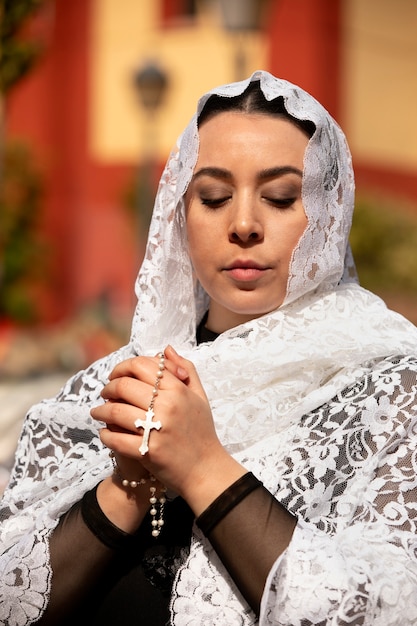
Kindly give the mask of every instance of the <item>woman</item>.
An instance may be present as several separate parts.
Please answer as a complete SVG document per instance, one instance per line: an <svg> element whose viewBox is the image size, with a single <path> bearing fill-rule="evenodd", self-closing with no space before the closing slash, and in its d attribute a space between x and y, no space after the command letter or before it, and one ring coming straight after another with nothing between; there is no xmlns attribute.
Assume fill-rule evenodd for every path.
<svg viewBox="0 0 417 626"><path fill-rule="evenodd" d="M26 419L11 480L1 505L2 535L0 622L7 624L61 624L82 618L91 624L314 624L412 624L417 620L416 495L416 447L417 333L415 327L357 284L348 242L353 205L354 186L350 155L342 132L322 106L300 88L260 71L246 81L218 88L202 97L197 112L168 161L158 190L145 258L137 282L138 303L128 345L73 377L57 397L33 407Z"/></svg>

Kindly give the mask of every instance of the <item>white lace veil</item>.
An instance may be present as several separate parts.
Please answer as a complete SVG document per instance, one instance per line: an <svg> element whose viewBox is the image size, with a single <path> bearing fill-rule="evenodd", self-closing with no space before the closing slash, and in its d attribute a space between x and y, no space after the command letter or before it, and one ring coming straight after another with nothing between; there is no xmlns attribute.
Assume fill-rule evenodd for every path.
<svg viewBox="0 0 417 626"><path fill-rule="evenodd" d="M0 616L11 615L29 602L31 609L24 623L30 624L45 604L50 578L47 537L63 512L111 471L107 450L102 447L97 434L98 425L90 418L90 407L101 401L100 392L116 362L135 354L153 355L169 343L195 363L207 393L221 441L273 490L273 463L265 474L261 466L258 445L262 445L262 459L274 454L277 439L306 412L321 405L362 374L370 361L394 354L416 354L417 331L411 323L387 309L381 300L358 285L348 243L354 200L354 183L350 154L342 131L322 106L302 89L260 70L247 80L216 89L200 98L197 111L168 160L158 189L145 257L136 284L137 303L129 344L71 378L58 396L33 407L25 421L16 456L16 464L0 510L2 549L10 549L0 559L1 580L14 580L15 564L20 563L19 585L11 584L0 604ZM196 346L195 329L208 305L207 296L195 278L187 250L183 196L192 175L198 152L197 116L212 92L229 97L242 93L251 80L259 80L267 100L281 96L289 113L298 119L311 120L317 128L306 149L302 193L309 224L292 256L286 299L276 311L225 332L213 342Z"/></svg>
<svg viewBox="0 0 417 626"><path fill-rule="evenodd" d="M354 179L350 154L344 134L338 125L320 103L300 88L263 71L257 71L247 80L219 87L204 95L199 101L196 113L180 138L166 165L157 195L145 258L136 285L138 303L133 321L131 341L139 353L152 354L170 342L197 364L215 413L218 406L222 417L218 423L219 432L231 449L239 449L285 427L304 412L329 399L359 373L358 366L372 359L398 352L415 352L417 331L409 322L387 309L382 301L359 287L349 244L349 235L354 204ZM195 328L208 306L208 297L194 275L187 248L183 197L191 178L198 154L198 116L212 93L227 97L239 96L253 80L259 80L266 99L283 98L286 109L296 119L313 121L316 129L305 151L302 196L309 224L293 253L284 303L274 312L225 333L212 345L195 346ZM279 410L272 400L278 392ZM256 416L260 410L263 416L261 425ZM256 435L248 426L257 423Z"/></svg>
<svg viewBox="0 0 417 626"><path fill-rule="evenodd" d="M136 284L138 303L131 336L143 352L153 352L156 344L163 345L173 340L180 344L193 345L195 340L195 328L208 306L207 296L195 280L187 251L183 197L190 181L197 158L199 141L197 119L208 98L214 93L228 98L241 94L251 81L259 80L267 101L282 96L288 113L299 120L311 120L317 128L306 150L303 186L303 200L308 219L308 226L293 255L286 298L284 305L317 288L322 292L338 285L344 273L344 280L355 280L355 272L348 242L354 202L354 181L350 155L344 135L337 124L314 98L299 88L266 72L257 71L250 79L218 88L204 95L199 101L197 112L180 138L176 150L171 154L162 177L156 201L144 263ZM349 261L345 268L345 258Z"/></svg>

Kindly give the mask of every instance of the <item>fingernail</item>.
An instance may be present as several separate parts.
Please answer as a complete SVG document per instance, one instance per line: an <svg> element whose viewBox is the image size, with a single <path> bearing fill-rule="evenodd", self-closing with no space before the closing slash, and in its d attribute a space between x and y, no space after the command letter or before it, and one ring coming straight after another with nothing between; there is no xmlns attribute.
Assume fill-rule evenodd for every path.
<svg viewBox="0 0 417 626"><path fill-rule="evenodd" d="M177 375L182 379L184 379L188 377L188 373L184 368L180 367L178 367L177 370Z"/></svg>

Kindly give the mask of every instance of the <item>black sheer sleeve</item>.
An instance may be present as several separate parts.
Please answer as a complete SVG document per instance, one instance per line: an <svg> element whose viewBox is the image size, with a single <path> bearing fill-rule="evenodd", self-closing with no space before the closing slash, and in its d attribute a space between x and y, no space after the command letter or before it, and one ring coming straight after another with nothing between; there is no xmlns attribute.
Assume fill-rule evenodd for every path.
<svg viewBox="0 0 417 626"><path fill-rule="evenodd" d="M192 511L181 498L175 498L166 508L164 530L157 539L151 536L151 518L148 513L138 531L131 535L118 528L105 515L98 504L95 488L85 494L82 500L74 505L61 519L50 539L50 553L53 576L50 601L43 617L37 622L38 626L70 626L81 621L94 626L113 626L118 623L128 626L138 623L138 615L145 625L162 626L169 621L169 603L174 576L180 560L181 550L188 550L194 517Z"/></svg>
<svg viewBox="0 0 417 626"><path fill-rule="evenodd" d="M133 577L128 584L135 586L140 593L134 594L133 598L141 595L151 602L155 583L148 585L160 568L159 559L172 559L172 550L157 548L161 555L156 562L151 549L144 562L141 557L148 548L146 539L150 534L148 525L134 535L127 534L112 524L99 508L95 489L89 492L62 517L50 540L51 565L53 574L50 602L44 615L37 624L43 626L68 623L68 616L77 615L77 607L84 612L87 603L89 607L102 604L107 592L109 576L116 575L121 563L126 563L134 552L135 561L150 564L152 568L143 576L143 566L132 570ZM243 595L257 614L267 576L273 564L289 543L296 521L275 499L252 474L248 472L217 498L196 521L208 538ZM192 513L182 500L178 497L168 509L172 514L166 525L174 534L165 538L170 546L186 545L191 532ZM115 598L111 592L108 602L113 605ZM165 583L158 583L162 590ZM163 596L158 597L159 605Z"/></svg>
<svg viewBox="0 0 417 626"><path fill-rule="evenodd" d="M207 536L237 586L256 614L259 614L260 604L267 577L275 561L286 548L289 543L296 524L296 518L290 514L252 474L247 473L224 492L197 518L196 523Z"/></svg>
<svg viewBox="0 0 417 626"><path fill-rule="evenodd" d="M50 554L53 577L50 600L46 612L38 623L43 626L63 623L64 616L68 615L77 605L82 603L91 590L99 584L101 576L108 568L115 556L115 550L127 548L132 537L112 524L101 511L96 498L96 489L86 493L81 501L75 504L61 519L50 539Z"/></svg>

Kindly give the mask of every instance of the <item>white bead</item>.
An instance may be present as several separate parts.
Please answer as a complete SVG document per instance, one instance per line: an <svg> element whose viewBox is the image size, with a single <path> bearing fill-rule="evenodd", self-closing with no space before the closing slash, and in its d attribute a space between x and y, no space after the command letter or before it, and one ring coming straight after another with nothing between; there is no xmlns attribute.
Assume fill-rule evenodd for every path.
<svg viewBox="0 0 417 626"><path fill-rule="evenodd" d="M152 520L151 525L154 527L158 526L158 521L156 520Z"/></svg>
<svg viewBox="0 0 417 626"><path fill-rule="evenodd" d="M122 480L122 485L125 487L129 486L129 481L125 479Z"/></svg>
<svg viewBox="0 0 417 626"><path fill-rule="evenodd" d="M153 529L155 530L152 530L152 536L154 537L158 537L160 533L161 532L157 529Z"/></svg>
<svg viewBox="0 0 417 626"><path fill-rule="evenodd" d="M151 508L150 510L150 514L153 516L155 516L157 514L157 510L155 508Z"/></svg>
<svg viewBox="0 0 417 626"><path fill-rule="evenodd" d="M164 521L163 519L159 519L157 522L157 524L160 528L161 527L164 525Z"/></svg>
<svg viewBox="0 0 417 626"><path fill-rule="evenodd" d="M130 483L130 487L132 488L136 488L137 486L137 482L135 481L131 481Z"/></svg>
<svg viewBox="0 0 417 626"><path fill-rule="evenodd" d="M150 504L156 504L157 502L157 498L154 496L152 496L149 500Z"/></svg>

